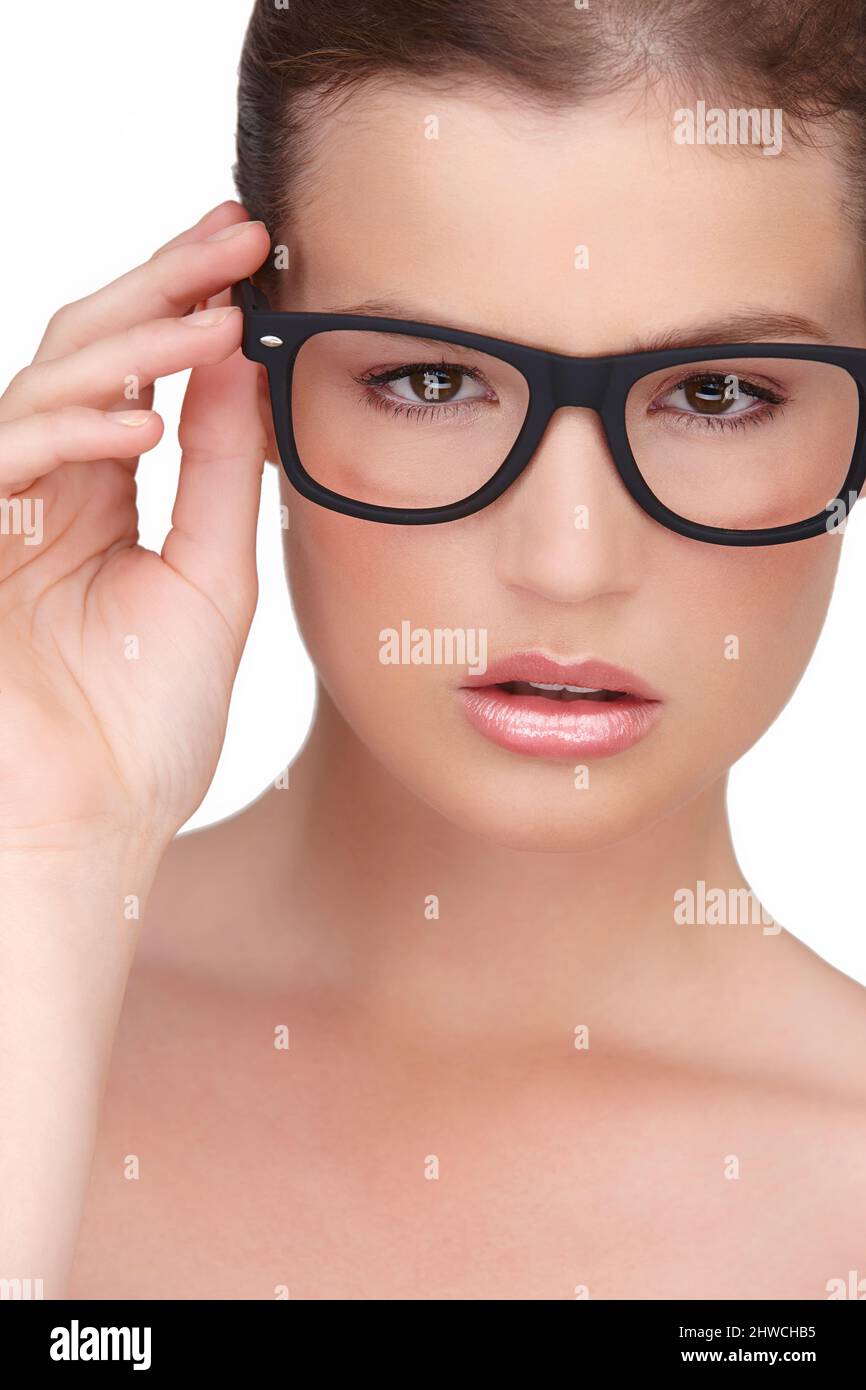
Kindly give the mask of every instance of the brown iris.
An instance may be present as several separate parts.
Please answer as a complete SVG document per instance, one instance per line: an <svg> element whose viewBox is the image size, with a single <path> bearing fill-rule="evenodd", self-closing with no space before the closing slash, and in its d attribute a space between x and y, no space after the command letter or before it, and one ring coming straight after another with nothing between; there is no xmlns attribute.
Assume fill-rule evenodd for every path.
<svg viewBox="0 0 866 1390"><path fill-rule="evenodd" d="M725 378L714 376L703 376L685 382L682 389L690 406L700 413L707 414L719 414L725 412L730 404L735 398L735 394L726 383Z"/></svg>
<svg viewBox="0 0 866 1390"><path fill-rule="evenodd" d="M411 373L408 379L411 386L420 399L430 402L439 402L451 400L459 391L463 381L463 373L458 370L448 368L430 367Z"/></svg>

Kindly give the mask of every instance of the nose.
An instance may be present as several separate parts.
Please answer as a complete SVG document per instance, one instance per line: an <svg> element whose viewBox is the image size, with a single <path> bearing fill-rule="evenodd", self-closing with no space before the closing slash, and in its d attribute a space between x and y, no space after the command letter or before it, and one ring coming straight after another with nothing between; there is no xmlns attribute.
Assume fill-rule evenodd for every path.
<svg viewBox="0 0 866 1390"><path fill-rule="evenodd" d="M554 602L576 603L607 594L633 592L644 569L645 546L655 524L644 514L625 489L611 458L599 415L592 409L566 406L554 412L540 444L525 471L500 500L496 571L500 583L511 589L526 591Z"/></svg>

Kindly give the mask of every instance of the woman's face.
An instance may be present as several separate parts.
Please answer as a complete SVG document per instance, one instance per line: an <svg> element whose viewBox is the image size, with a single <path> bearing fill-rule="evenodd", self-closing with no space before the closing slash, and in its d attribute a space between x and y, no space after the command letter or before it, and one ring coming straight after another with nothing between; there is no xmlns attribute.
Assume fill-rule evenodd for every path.
<svg viewBox="0 0 866 1390"><path fill-rule="evenodd" d="M561 409L552 419L536 454L518 481L488 509L453 523L407 527L370 523L323 510L283 484L291 518L287 535L289 576L301 630L326 692L356 736L401 783L462 829L516 848L570 850L615 842L697 795L751 746L787 702L811 654L831 595L841 542L838 533L780 547L734 548L691 541L651 521L628 495L609 457L598 417L586 409ZM315 163L293 236L279 308L317 310L388 301L395 316L458 327L572 355L617 354L668 334L674 342L739 313L794 315L816 322L832 344L866 344L861 246L842 212L846 191L832 155L786 145L781 155L674 142L672 106L644 104L633 95L550 117L517 107L513 100L396 87L356 98L320 123ZM478 728L467 712L467 665L383 663L381 634L406 622L415 630L486 631L488 667L513 653L540 652L566 663L591 658L627 669L661 698L643 736L618 751L541 740L537 751L503 745ZM816 341L789 329L761 340ZM396 420L410 458L414 425Z"/></svg>

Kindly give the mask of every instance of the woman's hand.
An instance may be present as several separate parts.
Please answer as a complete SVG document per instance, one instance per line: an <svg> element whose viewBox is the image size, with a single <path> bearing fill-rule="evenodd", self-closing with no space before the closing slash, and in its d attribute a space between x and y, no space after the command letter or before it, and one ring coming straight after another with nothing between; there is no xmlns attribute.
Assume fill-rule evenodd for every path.
<svg viewBox="0 0 866 1390"><path fill-rule="evenodd" d="M188 317L188 309L212 297L226 301L226 287L259 267L270 244L262 224L249 224L237 235L210 241L210 235L246 218L239 204L223 204L139 267L53 316L33 363L18 374L0 400L0 1109L0 1280L41 1279L45 1298L63 1297L86 1192L102 1092L139 923L163 849L207 789L223 740L231 688L256 601L255 534L266 437L259 409L257 368L240 355L241 311ZM151 409L155 379L192 366L181 417L182 466L171 531L159 556L138 546L134 474L139 455L159 442L163 423Z"/></svg>
<svg viewBox="0 0 866 1390"><path fill-rule="evenodd" d="M270 244L263 223L250 223L239 203L220 205L136 269L53 315L33 362L14 377L0 402L0 851L89 847L113 838L165 845L200 802L213 775L224 737L231 689L256 602L255 534L266 438L259 407L258 368L240 354L241 312L229 306L226 286L258 269ZM139 456L158 444L164 424L151 408L156 378L192 367L178 430L183 459L170 532L159 555L137 544L136 471ZM188 310L216 295L221 305L192 315Z"/></svg>

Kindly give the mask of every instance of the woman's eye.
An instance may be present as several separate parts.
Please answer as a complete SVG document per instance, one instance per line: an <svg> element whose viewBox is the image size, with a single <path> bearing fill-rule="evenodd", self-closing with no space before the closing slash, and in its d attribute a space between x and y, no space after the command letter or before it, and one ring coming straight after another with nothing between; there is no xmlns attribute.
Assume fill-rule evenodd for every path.
<svg viewBox="0 0 866 1390"><path fill-rule="evenodd" d="M741 383L735 374L728 374L723 377L715 376L696 377L681 383L663 400L669 407L703 415L738 414L753 404L756 395L754 388L748 389L746 383Z"/></svg>
<svg viewBox="0 0 866 1390"><path fill-rule="evenodd" d="M461 372L448 368L430 368L422 371L416 371L394 383L394 392L404 398L422 400L426 402L450 401L459 395L465 379Z"/></svg>
<svg viewBox="0 0 866 1390"><path fill-rule="evenodd" d="M422 364L411 368L366 378L366 384L383 389L383 394L407 403L428 406L466 400L487 398L489 394L482 383L465 370L447 365Z"/></svg>
<svg viewBox="0 0 866 1390"><path fill-rule="evenodd" d="M733 416L756 412L754 408L764 405L781 405L785 401L783 397L771 389L746 380L732 372L727 374L715 373L697 375L682 381L657 400L653 409L670 409L687 415L708 417Z"/></svg>

